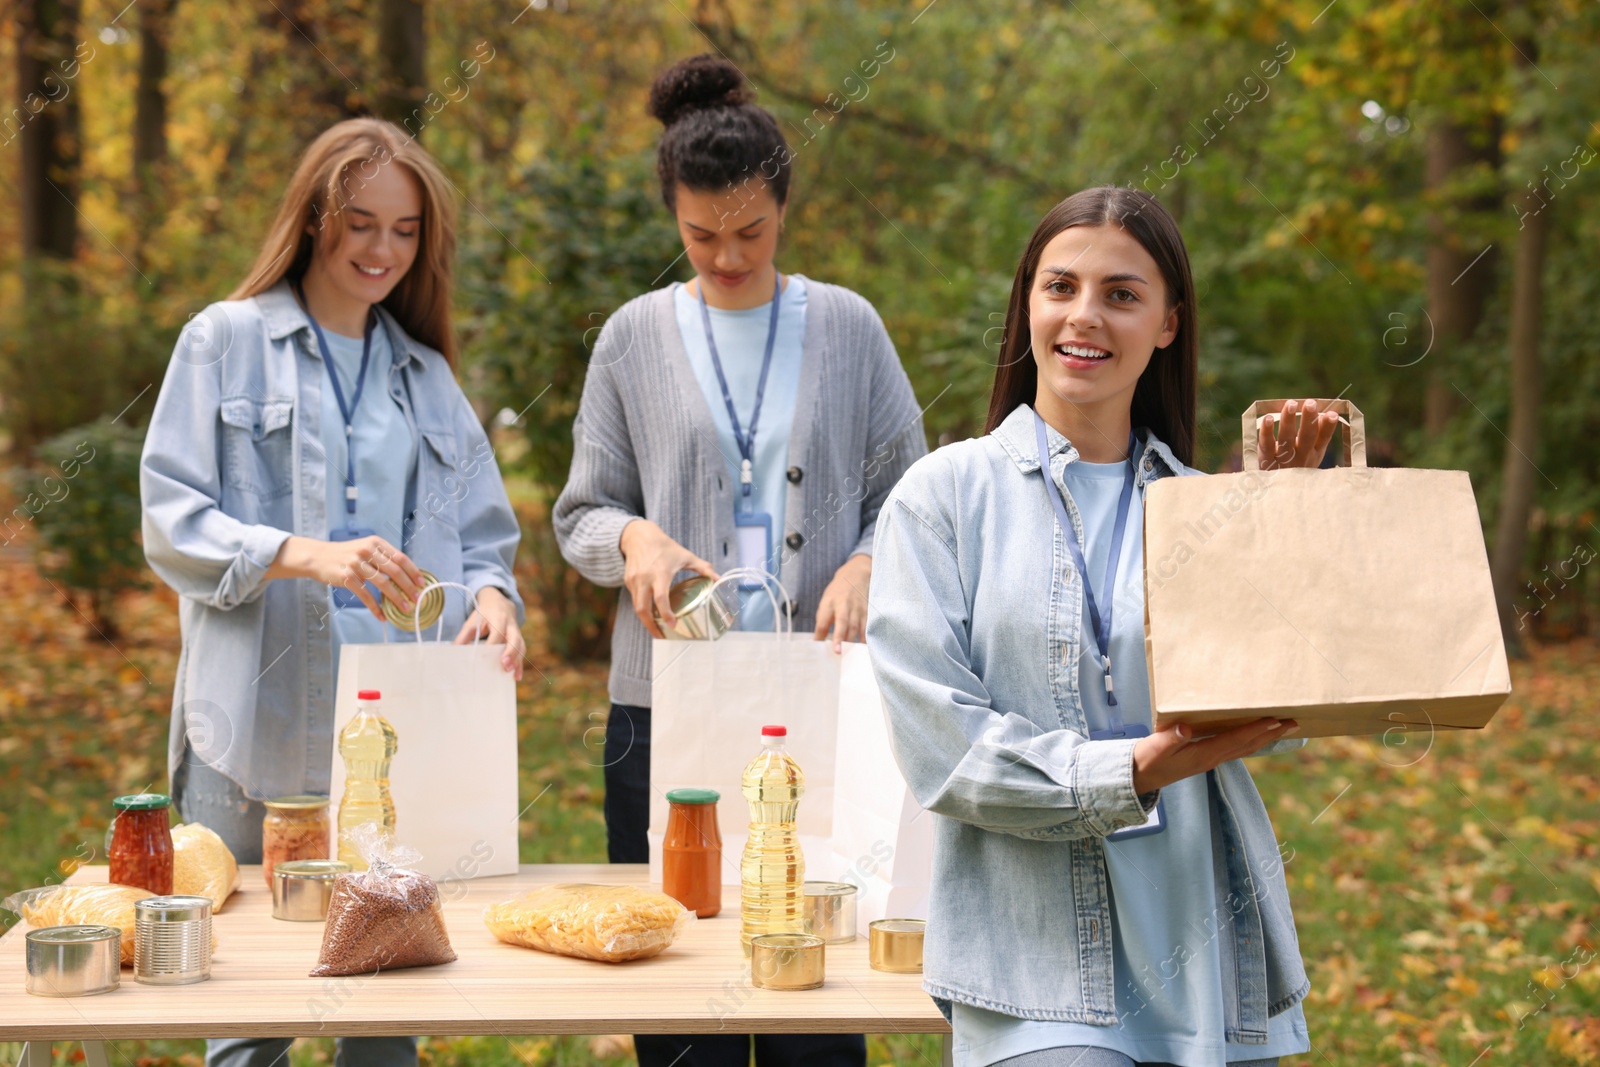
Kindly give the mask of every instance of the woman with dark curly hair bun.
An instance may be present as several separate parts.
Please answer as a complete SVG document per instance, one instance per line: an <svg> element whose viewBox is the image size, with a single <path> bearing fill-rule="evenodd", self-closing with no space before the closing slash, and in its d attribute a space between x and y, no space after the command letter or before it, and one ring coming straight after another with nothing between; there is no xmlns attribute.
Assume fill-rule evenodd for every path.
<svg viewBox="0 0 1600 1067"><path fill-rule="evenodd" d="M919 410L893 344L870 303L846 289L775 268L788 203L793 152L735 65L705 54L678 62L654 80L648 109L664 126L656 160L664 203L675 216L694 278L634 298L609 319L596 343L574 428L574 457L568 482L553 511L563 556L593 582L622 588L613 644L605 764L608 843L611 862L647 862L650 783L651 638L663 635L654 613L673 624L667 590L683 571L712 576L735 567L757 567L778 577L791 599L779 606L794 626L834 645L863 639L877 514L903 471L927 451ZM861 1035L762 1035L754 1041L758 1064L864 1064L865 1048ZM746 1036L637 1037L640 1064L748 1064L751 1040ZM770 632L776 622L767 595L754 588L739 591L739 629Z"/></svg>

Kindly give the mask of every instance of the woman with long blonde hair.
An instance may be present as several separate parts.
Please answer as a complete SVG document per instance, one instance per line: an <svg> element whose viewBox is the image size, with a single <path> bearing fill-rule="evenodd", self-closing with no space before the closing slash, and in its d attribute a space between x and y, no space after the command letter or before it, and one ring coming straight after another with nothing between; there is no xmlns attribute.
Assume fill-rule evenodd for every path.
<svg viewBox="0 0 1600 1067"><path fill-rule="evenodd" d="M424 571L473 590L473 609L447 595L444 622L459 644L483 636L504 646L502 666L521 678L523 609L511 569L519 532L485 433L455 379L456 351L450 315L456 213L447 177L415 141L386 121L354 118L323 132L300 160L256 262L227 300L205 308L180 335L148 431L141 466L144 550L151 567L178 593L183 642L175 686L169 752L172 796L183 819L215 829L242 863L260 863L263 800L284 795L329 793L333 746L334 679L341 645L384 640L384 598L410 612ZM340 1067L416 1064L414 1038L341 1040ZM246 1039L208 1042L211 1067L267 1067L286 1052L290 1039Z"/></svg>

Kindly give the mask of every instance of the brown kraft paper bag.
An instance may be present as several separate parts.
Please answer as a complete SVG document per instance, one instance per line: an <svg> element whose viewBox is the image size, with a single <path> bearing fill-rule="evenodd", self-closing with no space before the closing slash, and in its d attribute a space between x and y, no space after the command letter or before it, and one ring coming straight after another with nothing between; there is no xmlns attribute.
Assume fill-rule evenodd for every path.
<svg viewBox="0 0 1600 1067"><path fill-rule="evenodd" d="M1146 650L1155 723L1186 721L1209 733L1264 716L1295 718L1300 736L1367 735L1483 727L1510 694L1510 681L1478 510L1466 471L1366 467L1365 419L1349 400L1318 400L1318 408L1343 412L1345 449L1339 468L1259 470L1257 420L1282 408L1281 399L1253 403L1242 415L1243 469L1240 473L1159 479L1148 486L1145 500Z"/></svg>

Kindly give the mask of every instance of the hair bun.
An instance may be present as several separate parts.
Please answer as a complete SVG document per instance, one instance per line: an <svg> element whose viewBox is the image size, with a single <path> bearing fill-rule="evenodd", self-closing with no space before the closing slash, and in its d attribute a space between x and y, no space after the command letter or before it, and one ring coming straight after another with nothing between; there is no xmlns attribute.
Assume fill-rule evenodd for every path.
<svg viewBox="0 0 1600 1067"><path fill-rule="evenodd" d="M648 103L648 112L665 126L671 126L689 112L702 109L742 105L753 100L754 96L741 71L729 60L707 53L681 60L660 74L651 86Z"/></svg>

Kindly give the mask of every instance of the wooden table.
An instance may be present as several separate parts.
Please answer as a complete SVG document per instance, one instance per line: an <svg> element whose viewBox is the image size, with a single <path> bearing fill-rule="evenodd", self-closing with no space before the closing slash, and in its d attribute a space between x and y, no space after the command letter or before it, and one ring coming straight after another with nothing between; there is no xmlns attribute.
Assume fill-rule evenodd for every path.
<svg viewBox="0 0 1600 1067"><path fill-rule="evenodd" d="M653 959L612 964L561 957L497 942L480 919L483 907L536 885L554 882L648 883L646 865L523 865L518 874L442 885L446 923L458 959L450 964L345 978L308 978L318 956L324 924L273 920L269 893L258 865L241 868L241 887L213 919L218 942L210 981L176 988L138 984L126 967L119 990L97 996L61 999L32 996L24 992L24 923L0 938L0 1041L30 1041L22 1066L48 1065L49 1041L84 1040L93 1067L104 1052L87 1044L106 1040L262 1036L613 1034L618 1033L949 1033L948 1025L920 986L921 976L880 973L869 968L866 938L826 948L826 985L806 992L755 989L738 942L738 888L725 886L721 914L692 924L665 953ZM105 881L106 867L87 867L74 874L71 883Z"/></svg>

